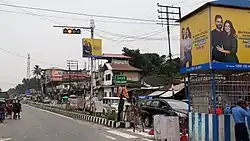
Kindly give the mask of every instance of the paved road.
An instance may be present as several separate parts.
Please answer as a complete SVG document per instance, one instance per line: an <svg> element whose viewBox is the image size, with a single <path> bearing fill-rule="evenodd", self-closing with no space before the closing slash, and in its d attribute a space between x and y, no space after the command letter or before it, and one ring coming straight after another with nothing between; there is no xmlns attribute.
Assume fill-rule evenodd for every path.
<svg viewBox="0 0 250 141"><path fill-rule="evenodd" d="M138 133L138 134L130 132L128 130L122 129L118 130L109 128L91 123L77 120L57 114L47 111L39 109L25 105L23 105L23 111L22 115L21 120L5 120L4 123L0 124L0 141L112 141L116 140L123 141L150 141L147 136L142 133Z"/></svg>

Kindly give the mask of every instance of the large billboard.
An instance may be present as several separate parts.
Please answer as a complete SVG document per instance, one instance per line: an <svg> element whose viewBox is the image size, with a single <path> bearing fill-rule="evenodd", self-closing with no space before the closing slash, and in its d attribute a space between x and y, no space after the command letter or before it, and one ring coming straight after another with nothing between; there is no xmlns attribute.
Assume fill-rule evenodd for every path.
<svg viewBox="0 0 250 141"><path fill-rule="evenodd" d="M83 38L82 41L82 57L102 56L102 41L101 39L97 39Z"/></svg>
<svg viewBox="0 0 250 141"><path fill-rule="evenodd" d="M180 44L180 50L181 68L184 69L194 66L200 66L198 65L209 63L211 59L210 58L210 31L209 12L208 7L200 12L193 16L189 18L182 21L181 22L180 27L181 25L180 32L180 39L181 37Z"/></svg>
<svg viewBox="0 0 250 141"><path fill-rule="evenodd" d="M212 55L211 60L215 64L212 68L219 69L249 69L250 66L246 64L250 64L250 25L250 19L247 18L250 16L250 10L239 9L211 6L211 37L212 41L211 46Z"/></svg>

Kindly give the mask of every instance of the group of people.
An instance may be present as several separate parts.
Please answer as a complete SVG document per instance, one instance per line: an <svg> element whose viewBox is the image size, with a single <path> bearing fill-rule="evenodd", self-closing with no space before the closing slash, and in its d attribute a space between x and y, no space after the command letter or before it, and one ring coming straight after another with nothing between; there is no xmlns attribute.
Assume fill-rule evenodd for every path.
<svg viewBox="0 0 250 141"><path fill-rule="evenodd" d="M6 105L5 107L6 111L6 115L5 113L6 118L12 119L12 118L16 120L21 118L20 113L22 111L22 107L20 101L21 100L6 100Z"/></svg>

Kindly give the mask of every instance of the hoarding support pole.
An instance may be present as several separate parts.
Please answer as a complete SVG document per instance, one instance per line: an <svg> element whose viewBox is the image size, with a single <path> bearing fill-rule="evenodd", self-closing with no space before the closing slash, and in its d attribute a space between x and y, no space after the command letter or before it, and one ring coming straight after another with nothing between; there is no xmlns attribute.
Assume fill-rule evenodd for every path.
<svg viewBox="0 0 250 141"><path fill-rule="evenodd" d="M213 102L212 100L213 104L213 107L212 105L213 109L213 139L214 141L218 141L219 137L218 139L218 115L216 114L217 102L216 97L217 99L216 90L216 83L215 76L215 72L216 71L212 70L212 92Z"/></svg>
<svg viewBox="0 0 250 141"><path fill-rule="evenodd" d="M90 91L90 110L92 113L92 103L91 99L92 101L93 91L93 62L94 58L92 56L91 58L91 64L90 68L91 66L90 72L91 76L90 85L91 86ZM94 39L94 30L95 24L94 26L94 22L93 18L90 22L90 25L91 29L90 27L91 31L91 39Z"/></svg>

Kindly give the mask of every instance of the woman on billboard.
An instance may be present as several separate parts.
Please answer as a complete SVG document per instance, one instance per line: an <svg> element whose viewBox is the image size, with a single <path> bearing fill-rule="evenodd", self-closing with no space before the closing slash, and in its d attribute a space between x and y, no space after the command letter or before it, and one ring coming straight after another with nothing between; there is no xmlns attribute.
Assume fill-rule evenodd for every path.
<svg viewBox="0 0 250 141"><path fill-rule="evenodd" d="M225 54L224 62L226 62L239 63L239 62L238 58L236 54L237 54L238 46L237 38L235 34L236 34L236 32L232 23L230 20L226 20L224 23L223 30L224 34L223 41L223 47L217 46L217 50Z"/></svg>
<svg viewBox="0 0 250 141"><path fill-rule="evenodd" d="M185 55L184 59L184 63L185 67L184 65L185 68L187 64L188 62L188 64L187 68L188 67L192 66L192 55L191 51L192 49L192 45L191 32L189 27L187 27L186 30L185 40L183 41L184 51L184 57Z"/></svg>
<svg viewBox="0 0 250 141"><path fill-rule="evenodd" d="M181 63L181 67L185 67L185 62L184 61L185 57L184 52L184 44L185 36L186 32L185 34L185 29L184 26L181 30L181 34L180 47L180 57L181 61L180 59Z"/></svg>

